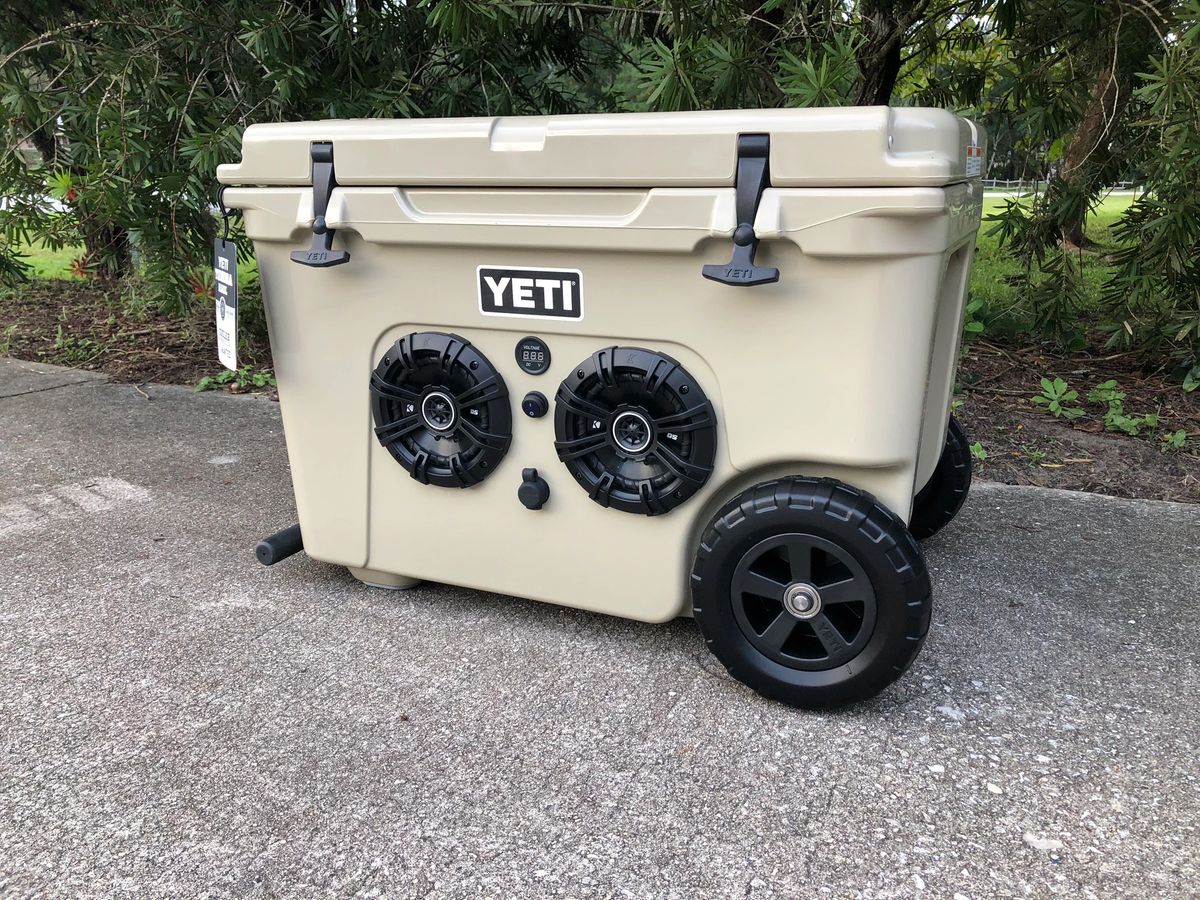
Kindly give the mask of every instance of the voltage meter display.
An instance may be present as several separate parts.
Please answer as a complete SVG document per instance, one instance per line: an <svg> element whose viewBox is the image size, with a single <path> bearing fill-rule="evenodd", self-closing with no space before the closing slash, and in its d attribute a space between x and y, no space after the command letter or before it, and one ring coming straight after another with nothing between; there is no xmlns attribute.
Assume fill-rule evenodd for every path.
<svg viewBox="0 0 1200 900"><path fill-rule="evenodd" d="M516 347L515 354L516 361L522 370L530 374L539 375L547 371L551 362L550 350L544 341L534 336L528 336L519 341Z"/></svg>

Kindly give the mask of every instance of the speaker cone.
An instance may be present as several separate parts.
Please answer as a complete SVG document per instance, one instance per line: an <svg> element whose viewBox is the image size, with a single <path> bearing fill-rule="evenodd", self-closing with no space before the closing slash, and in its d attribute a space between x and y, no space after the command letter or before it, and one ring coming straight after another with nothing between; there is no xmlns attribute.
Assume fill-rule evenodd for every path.
<svg viewBox="0 0 1200 900"><path fill-rule="evenodd" d="M396 342L378 364L370 379L375 434L383 446L420 482L447 487L467 487L486 479L504 456L511 441L511 416L506 385L489 360L466 340L455 335L436 332L420 332L407 335Z"/></svg>
<svg viewBox="0 0 1200 900"><path fill-rule="evenodd" d="M598 351L559 386L555 408L556 449L560 459L597 503L625 511L653 515L664 514L682 503L703 486L712 472L716 446L715 414L701 387L679 363L663 354L632 347L611 347Z"/></svg>

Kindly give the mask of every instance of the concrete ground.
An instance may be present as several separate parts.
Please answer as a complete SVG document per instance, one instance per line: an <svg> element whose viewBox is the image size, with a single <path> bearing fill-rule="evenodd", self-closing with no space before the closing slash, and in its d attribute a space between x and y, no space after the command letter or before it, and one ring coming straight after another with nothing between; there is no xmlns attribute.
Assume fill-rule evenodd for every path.
<svg viewBox="0 0 1200 900"><path fill-rule="evenodd" d="M938 606L926 650L905 678L875 701L832 715L800 712L760 699L725 675L688 621L655 627L433 584L397 595L362 587L340 570L299 557L269 570L254 563L252 543L294 517L277 406L264 400L108 383L74 372L0 360L0 895L7 897L329 896L448 897L1185 897L1200 891L1200 508L980 484L958 522L927 546Z"/></svg>

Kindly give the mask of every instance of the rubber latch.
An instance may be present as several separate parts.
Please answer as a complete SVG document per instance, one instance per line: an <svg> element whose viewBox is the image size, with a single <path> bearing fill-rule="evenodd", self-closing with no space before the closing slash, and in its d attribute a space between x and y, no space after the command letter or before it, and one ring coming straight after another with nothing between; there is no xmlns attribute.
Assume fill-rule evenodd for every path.
<svg viewBox="0 0 1200 900"><path fill-rule="evenodd" d="M326 216L329 202L333 189L337 186L334 167L333 144L327 142L311 144L314 222L312 228L314 241L307 251L294 251L289 255L292 261L309 267L331 267L350 262L350 253L344 250L332 250L332 242L336 231L327 227Z"/></svg>
<svg viewBox="0 0 1200 900"><path fill-rule="evenodd" d="M770 182L769 169L770 137L766 134L739 135L737 149L737 171L735 193L737 224L733 236L733 253L729 263L722 265L705 265L701 271L705 278L732 286L752 286L777 282L779 278L779 269L772 267L758 267L754 263L759 241L753 228L762 194Z"/></svg>

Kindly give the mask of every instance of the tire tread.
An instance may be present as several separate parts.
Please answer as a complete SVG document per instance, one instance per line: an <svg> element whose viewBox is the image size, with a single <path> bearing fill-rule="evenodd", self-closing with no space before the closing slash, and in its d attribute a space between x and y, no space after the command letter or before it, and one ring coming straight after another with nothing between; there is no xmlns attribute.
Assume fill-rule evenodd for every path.
<svg viewBox="0 0 1200 900"><path fill-rule="evenodd" d="M905 604L911 612L905 618L904 637L905 651L897 662L883 668L873 678L856 681L850 692L832 692L826 701L818 697L805 697L802 702L784 692L774 691L721 660L731 675L767 696L797 705L816 708L839 706L875 695L892 683L906 671L920 651L930 627L932 590L927 569L919 546L902 519L880 503L872 494L831 478L794 476L762 483L735 498L719 510L700 540L691 575L693 585L702 583L704 566L725 540L735 539L739 524L755 516L783 509L816 513L853 526L858 534L879 550L879 558L887 561L900 583L911 586L917 592ZM706 629L705 607L694 607L693 612L709 646L713 646L713 639Z"/></svg>
<svg viewBox="0 0 1200 900"><path fill-rule="evenodd" d="M945 527L955 518L967 499L972 478L972 459L969 446L969 439L961 424L951 415L942 453L930 481L915 495L909 529L919 541L927 539Z"/></svg>

